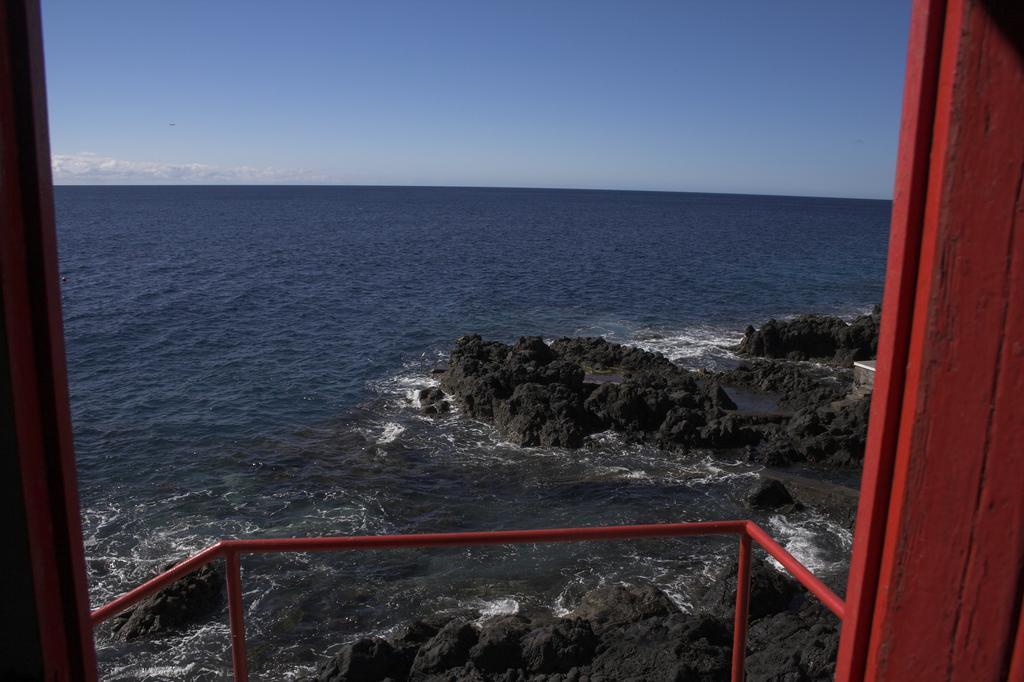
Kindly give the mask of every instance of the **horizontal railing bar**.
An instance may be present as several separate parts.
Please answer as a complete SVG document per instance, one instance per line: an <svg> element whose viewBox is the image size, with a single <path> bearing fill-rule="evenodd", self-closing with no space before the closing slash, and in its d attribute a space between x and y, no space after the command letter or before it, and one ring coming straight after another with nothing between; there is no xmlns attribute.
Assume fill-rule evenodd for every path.
<svg viewBox="0 0 1024 682"><path fill-rule="evenodd" d="M221 542L222 546L243 553L307 552L350 550L414 548L481 545L636 539L652 537L668 537L731 534L745 534L746 521L713 521L704 522L548 529L371 536L350 536L267 539L228 539Z"/></svg>
<svg viewBox="0 0 1024 682"><path fill-rule="evenodd" d="M228 551L242 554L440 547L500 544L523 544L557 542L571 542L716 535L746 535L782 564L789 573L841 619L844 611L844 602L752 521L709 521L700 522L547 529L372 536L346 536L299 538L223 539L92 612L91 617L94 626L106 620L183 576L218 558Z"/></svg>
<svg viewBox="0 0 1024 682"><path fill-rule="evenodd" d="M790 574L816 597L841 620L844 618L845 606L844 602L822 582L809 571L804 565L770 537L765 531L752 521L747 521L747 535L780 563Z"/></svg>

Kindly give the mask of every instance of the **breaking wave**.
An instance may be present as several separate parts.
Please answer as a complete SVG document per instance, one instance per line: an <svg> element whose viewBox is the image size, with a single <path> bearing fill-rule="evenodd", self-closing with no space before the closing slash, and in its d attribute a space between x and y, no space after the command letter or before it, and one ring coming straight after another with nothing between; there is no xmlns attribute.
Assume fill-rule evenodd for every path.
<svg viewBox="0 0 1024 682"><path fill-rule="evenodd" d="M378 444L386 444L394 442L401 434L405 432L406 427L396 422L389 422L384 425L383 431L377 441Z"/></svg>
<svg viewBox="0 0 1024 682"><path fill-rule="evenodd" d="M677 364L694 369L720 370L734 365L737 360L734 350L742 338L742 334L731 330L706 326L696 326L675 332L637 331L633 338L626 339L621 342L652 352L660 353Z"/></svg>
<svg viewBox="0 0 1024 682"><path fill-rule="evenodd" d="M798 515L789 516L773 515L769 518L768 525L774 539L813 573L817 575L829 575L843 570L848 562L849 553L852 548L852 532L818 513L808 513L802 518ZM784 570L776 560L769 558L771 563L780 571Z"/></svg>

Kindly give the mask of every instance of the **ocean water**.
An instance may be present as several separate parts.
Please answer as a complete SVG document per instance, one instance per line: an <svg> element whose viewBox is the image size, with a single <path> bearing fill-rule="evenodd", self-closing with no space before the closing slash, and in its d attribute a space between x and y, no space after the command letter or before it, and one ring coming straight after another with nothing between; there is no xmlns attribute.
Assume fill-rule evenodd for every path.
<svg viewBox="0 0 1024 682"><path fill-rule="evenodd" d="M173 561L221 537L428 532L750 517L738 501L757 471L703 454L671 455L602 434L581 451L515 447L489 427L456 413L437 419L421 417L413 399L458 335L474 332L508 342L520 335L598 335L663 353L687 367L722 368L737 361L730 351L746 324L810 311L854 316L881 299L890 203L880 201L669 193L501 189L309 187L59 187L56 196L64 315L82 512L92 603L96 607ZM242 560L251 665L255 679L287 679L315 666L323 654L360 635L386 631L417 615L449 611L480 617L539 608L567 611L585 589L607 582L652 580L688 609L718 568L735 557L735 541L707 538L610 543L253 557ZM224 615L179 636L128 644L116 643L102 627L96 642L104 679L218 679L230 668ZM811 512L758 520L823 578L840 587L850 534Z"/></svg>

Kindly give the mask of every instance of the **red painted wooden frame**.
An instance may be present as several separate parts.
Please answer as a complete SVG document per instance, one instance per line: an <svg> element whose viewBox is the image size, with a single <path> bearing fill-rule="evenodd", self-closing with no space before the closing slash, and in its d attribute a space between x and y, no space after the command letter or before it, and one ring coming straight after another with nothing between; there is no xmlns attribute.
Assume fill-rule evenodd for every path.
<svg viewBox="0 0 1024 682"><path fill-rule="evenodd" d="M836 679L846 681L861 680L864 673L890 498L894 457L904 395L910 336L913 321L929 164L946 0L915 0L912 9L901 125L879 343L878 358L846 598L849 606L841 637Z"/></svg>
<svg viewBox="0 0 1024 682"><path fill-rule="evenodd" d="M59 287L39 7L36 1L11 0L0 3L0 225L0 273L8 357L0 359L9 365L17 453L3 453L19 460L42 661L48 680L87 680L96 678L70 423Z"/></svg>
<svg viewBox="0 0 1024 682"><path fill-rule="evenodd" d="M1024 3L995 0L949 0L945 14L914 315L892 485L866 669L877 679L1004 680L1010 674L1024 588L1024 326Z"/></svg>
<svg viewBox="0 0 1024 682"><path fill-rule="evenodd" d="M915 0L914 4L876 389L872 412L837 673L838 680L1024 680L1024 637L1021 633L1024 586L1024 418L1020 396L1024 391L1024 156L1024 3L993 0Z"/></svg>

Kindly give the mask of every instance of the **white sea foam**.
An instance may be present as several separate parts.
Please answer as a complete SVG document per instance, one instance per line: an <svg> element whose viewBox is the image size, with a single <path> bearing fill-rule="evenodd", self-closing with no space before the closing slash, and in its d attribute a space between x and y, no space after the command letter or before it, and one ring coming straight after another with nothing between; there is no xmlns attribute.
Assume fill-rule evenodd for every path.
<svg viewBox="0 0 1024 682"><path fill-rule="evenodd" d="M818 574L828 573L842 567L846 562L841 558L830 560L828 551L822 546L822 542L830 540L836 544L840 554L846 556L852 547L852 534L846 529L818 514L814 514L807 518L794 520L782 515L774 515L769 518L769 524L772 534L783 547L813 573ZM776 560L769 558L770 562L779 570L784 570Z"/></svg>
<svg viewBox="0 0 1024 682"><path fill-rule="evenodd" d="M196 671L196 663L190 663L183 665L161 665L138 669L135 665L117 666L106 673L105 678L109 680L165 679L190 679Z"/></svg>
<svg viewBox="0 0 1024 682"><path fill-rule="evenodd" d="M392 403L405 406L421 407L418 395L420 390L439 386L440 382L436 376L431 373L431 369L446 361L447 356L446 352L435 351L430 353L425 353L420 357L404 363L399 372L384 379L369 382L369 387L375 392L390 399Z"/></svg>
<svg viewBox="0 0 1024 682"><path fill-rule="evenodd" d="M389 422L384 425L385 426L381 435L377 440L378 444L382 445L394 442L406 429L406 427L395 422Z"/></svg>
<svg viewBox="0 0 1024 682"><path fill-rule="evenodd" d="M500 616L510 615L514 615L520 611L520 602L516 599L512 597L505 597L492 600L482 600L474 603L472 607L479 611L480 616L477 620L478 623Z"/></svg>
<svg viewBox="0 0 1024 682"><path fill-rule="evenodd" d="M688 366L712 369L719 368L736 357L731 348L736 346L743 337L734 331L707 326L695 326L680 331L663 334L650 331L637 331L632 338L625 340L626 344L651 352L660 353L674 362Z"/></svg>
<svg viewBox="0 0 1024 682"><path fill-rule="evenodd" d="M589 441L599 445L616 446L622 446L625 442L623 436L619 433L612 430L606 430L593 434L587 438Z"/></svg>
<svg viewBox="0 0 1024 682"><path fill-rule="evenodd" d="M588 590L601 587L606 584L606 576L598 574L595 581L595 576L586 570L578 572L568 581L564 585L550 607L553 614L560 618L570 616L578 605L580 597Z"/></svg>
<svg viewBox="0 0 1024 682"><path fill-rule="evenodd" d="M757 478L759 468L750 468L737 461L732 463L724 462L709 455L697 462L681 466L682 479L689 485L710 485L733 479Z"/></svg>
<svg viewBox="0 0 1024 682"><path fill-rule="evenodd" d="M207 650L220 645L229 635L229 629L226 623L211 622L197 627L190 628L176 635L175 645L172 649L156 654L158 662L154 662L151 655L146 654L142 656L128 655L126 663L112 665L103 672L103 679L118 680L216 679L224 675L224 669L209 668L209 664L198 663L194 660L195 652ZM117 651L119 646L110 639L98 638L96 642L97 653L103 653L108 650Z"/></svg>

